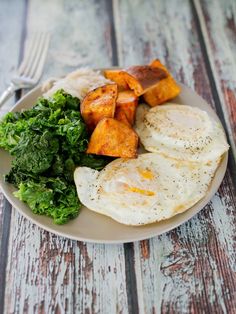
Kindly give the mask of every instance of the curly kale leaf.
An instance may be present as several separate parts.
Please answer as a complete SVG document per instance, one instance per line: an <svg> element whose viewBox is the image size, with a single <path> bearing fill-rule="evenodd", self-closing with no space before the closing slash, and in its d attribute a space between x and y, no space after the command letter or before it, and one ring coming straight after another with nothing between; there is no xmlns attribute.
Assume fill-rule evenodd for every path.
<svg viewBox="0 0 236 314"><path fill-rule="evenodd" d="M64 114L64 118L63 118L58 121L58 125L56 130L56 134L64 138L63 147L63 149L70 152L73 148L78 152L83 152L86 150L88 143L88 134L87 132L85 123L83 121L81 116L79 112L73 111L66 111Z"/></svg>
<svg viewBox="0 0 236 314"><path fill-rule="evenodd" d="M53 109L54 110L60 108L72 110L79 111L80 107L80 101L77 97L73 97L73 96L67 93L63 90L62 89L57 91L56 91L53 96L50 100L49 103L49 107Z"/></svg>
<svg viewBox="0 0 236 314"><path fill-rule="evenodd" d="M113 159L100 156L89 155L85 153L89 140L89 136L84 122L80 113L80 103L79 99L68 94L62 90L58 90L51 98L39 98L36 104L30 109L17 113L8 113L0 122L0 147L9 151L14 158L11 171L5 177L6 181L15 185L19 190L16 194L21 200L27 203L34 213L46 215L52 217L55 223L60 224L64 223L77 216L81 205L76 194L75 186L73 183L73 175L74 171L77 166L87 166L95 169L100 170Z"/></svg>
<svg viewBox="0 0 236 314"><path fill-rule="evenodd" d="M83 166L89 167L96 170L100 170L102 169L109 163L113 160L115 159L111 157L101 156L103 157L99 156L90 154L81 154L80 157L80 165Z"/></svg>
<svg viewBox="0 0 236 314"><path fill-rule="evenodd" d="M59 140L52 135L49 131L46 131L42 134L37 134L30 132L25 132L18 143L14 148L10 150L10 153L15 156L15 160L13 161L13 165L17 166L21 170L30 172L34 174L38 174L42 173L48 169L52 164L54 156L58 153L59 147Z"/></svg>
<svg viewBox="0 0 236 314"><path fill-rule="evenodd" d="M33 181L28 180L28 181L20 183L18 191L13 194L21 200L27 203L34 213L45 214L47 214L50 209L53 205L53 190L46 187L46 184L42 183L38 183Z"/></svg>
<svg viewBox="0 0 236 314"><path fill-rule="evenodd" d="M22 133L27 127L27 121L21 119L21 114L17 113L10 112L1 120L0 125L0 148L3 148L9 151L17 145L20 139Z"/></svg>
<svg viewBox="0 0 236 314"><path fill-rule="evenodd" d="M19 190L14 193L16 197L25 202L26 202L35 214L45 215L51 217L56 224L63 224L76 217L79 213L81 205L76 194L75 186L71 184L69 185L58 178L54 179L51 178L49 179L41 177L39 182L31 181L21 182L19 186Z"/></svg>
<svg viewBox="0 0 236 314"><path fill-rule="evenodd" d="M13 166L10 171L6 176L5 174L5 181L12 184L16 187L19 187L20 183L23 182L30 180L37 181L38 179L38 175L25 171L21 169L16 166Z"/></svg>

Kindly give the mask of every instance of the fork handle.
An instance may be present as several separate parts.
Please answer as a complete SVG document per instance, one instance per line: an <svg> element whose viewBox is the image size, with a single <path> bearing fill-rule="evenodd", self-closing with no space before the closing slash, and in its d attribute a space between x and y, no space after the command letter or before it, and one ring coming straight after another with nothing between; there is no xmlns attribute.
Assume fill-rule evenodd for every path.
<svg viewBox="0 0 236 314"><path fill-rule="evenodd" d="M0 107L13 95L16 90L16 89L15 85L11 83L7 88L0 96Z"/></svg>

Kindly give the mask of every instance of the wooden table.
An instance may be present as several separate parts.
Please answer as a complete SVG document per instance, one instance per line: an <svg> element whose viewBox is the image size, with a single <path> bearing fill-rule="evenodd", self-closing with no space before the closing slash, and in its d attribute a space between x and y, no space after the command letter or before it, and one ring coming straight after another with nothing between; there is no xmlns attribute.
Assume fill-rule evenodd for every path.
<svg viewBox="0 0 236 314"><path fill-rule="evenodd" d="M0 194L0 313L159 313L236 313L236 247L235 243L236 197L235 185L236 179L235 153L236 119L236 0L204 0L200 1L174 0L119 0L63 0L1 0L0 8L0 89L3 90L14 69L22 58L23 46L26 35L38 30L47 30L51 32L52 38L43 78L61 75L82 66L103 67L114 65L124 66L149 62L153 58L158 57L167 65L177 79L196 91L213 106L224 125L231 148L227 173L219 190L208 205L197 215L186 223L172 231L152 239L134 243L115 245L89 244L66 239L47 232L34 225L24 218ZM14 99L2 108L1 113L5 112L14 104Z"/></svg>

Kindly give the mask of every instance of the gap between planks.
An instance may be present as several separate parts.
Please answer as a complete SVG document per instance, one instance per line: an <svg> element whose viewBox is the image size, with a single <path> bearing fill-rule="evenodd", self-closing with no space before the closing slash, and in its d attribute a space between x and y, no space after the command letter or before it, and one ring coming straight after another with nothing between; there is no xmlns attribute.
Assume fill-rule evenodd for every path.
<svg viewBox="0 0 236 314"><path fill-rule="evenodd" d="M6 279L6 270L8 258L8 249L9 243L10 227L11 221L12 207L8 200L4 196L3 203L3 223L1 243L0 258L0 283L1 281L0 288L0 313L4 313L5 287L6 287L5 283ZM24 0L23 10L22 17L23 24L21 34L18 61L18 65L20 64L23 58L24 46L26 35L26 25L28 10L28 0ZM21 97L22 93L21 89L15 93L15 104Z"/></svg>
<svg viewBox="0 0 236 314"><path fill-rule="evenodd" d="M228 142L230 145L228 165L231 175L233 183L234 189L236 188L236 144L234 140L233 130L230 123L226 107L224 104L225 103L224 98L220 84L220 79L218 75L214 64L214 60L211 49L211 46L203 13L199 0L192 0L192 9L196 24L201 47L204 60L208 76L217 113L219 116L224 128Z"/></svg>
<svg viewBox="0 0 236 314"><path fill-rule="evenodd" d="M124 246L125 264L126 282L126 286L128 305L129 313L140 313L138 300L137 283L135 269L134 247L134 243L125 243ZM107 0L108 12L110 16L111 30L112 57L112 66L119 66L120 56L120 51L121 47L120 42L117 37L117 31L119 28L117 24L117 14L119 11L117 1L111 0L113 1Z"/></svg>

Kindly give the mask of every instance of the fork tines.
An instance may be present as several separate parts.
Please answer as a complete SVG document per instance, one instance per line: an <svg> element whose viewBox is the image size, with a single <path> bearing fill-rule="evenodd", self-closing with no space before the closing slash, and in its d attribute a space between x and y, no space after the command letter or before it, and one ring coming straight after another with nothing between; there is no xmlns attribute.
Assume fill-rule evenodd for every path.
<svg viewBox="0 0 236 314"><path fill-rule="evenodd" d="M21 77L28 78L34 81L38 81L39 80L43 70L43 68L47 54L48 49L50 40L50 34L47 32L36 32L32 34L32 35L26 42L24 52L23 60L17 72L17 74Z"/></svg>

